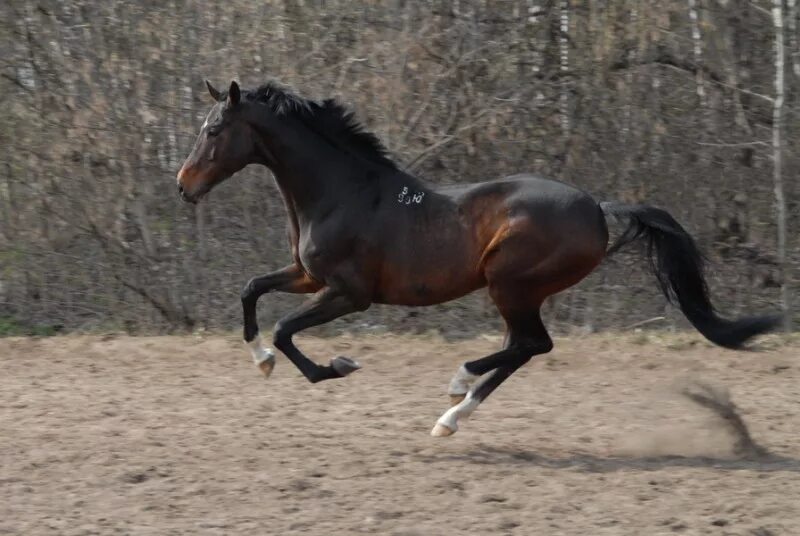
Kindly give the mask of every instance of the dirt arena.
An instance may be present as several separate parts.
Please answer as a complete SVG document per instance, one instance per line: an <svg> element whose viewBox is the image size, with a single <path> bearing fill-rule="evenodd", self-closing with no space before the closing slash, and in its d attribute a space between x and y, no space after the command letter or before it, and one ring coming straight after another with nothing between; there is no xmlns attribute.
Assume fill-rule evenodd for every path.
<svg viewBox="0 0 800 536"><path fill-rule="evenodd" d="M800 344L764 339L761 352L733 352L712 348L693 335L609 335L556 341L556 351L532 362L510 379L451 438L431 438L428 431L447 405L446 384L461 361L491 352L501 343L495 336L449 344L436 337L346 336L330 339L298 337L299 345L320 363L337 354L358 358L365 368L345 379L310 386L282 356L271 379L261 378L236 334L195 337L63 337L39 339L0 338L2 377L0 396L0 534L29 535L49 534L392 535L630 535L693 534L771 536L800 534ZM679 394L686 381L701 381L729 391L755 441L770 451L768 456L748 460L734 455L735 439L722 417Z"/></svg>

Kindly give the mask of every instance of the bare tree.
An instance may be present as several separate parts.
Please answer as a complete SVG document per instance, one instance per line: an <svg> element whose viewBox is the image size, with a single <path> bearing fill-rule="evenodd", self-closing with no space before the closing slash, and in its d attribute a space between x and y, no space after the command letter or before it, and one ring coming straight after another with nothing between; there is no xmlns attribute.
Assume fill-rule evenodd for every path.
<svg viewBox="0 0 800 536"><path fill-rule="evenodd" d="M0 90L5 97L0 122L0 325L31 332L61 329L118 329L136 332L235 327L239 323L238 290L250 276L277 268L288 259L282 203L267 173L249 168L214 191L209 202L197 209L178 202L174 188L175 174L210 104L203 77L222 85L234 78L250 88L276 77L315 99L336 96L352 107L364 127L375 132L412 171L435 183L479 181L525 171L568 180L602 199L645 201L671 208L697 236L712 262L711 283L727 307L771 310L781 302L789 318L791 297L799 289L791 270L800 261L799 192L794 178L800 158L799 76L779 77L798 70L797 1L735 0L596 1L514 0L504 10L485 0L410 2L229 1L225 6L192 0L155 3L145 9L131 0L110 0L102 3L8 0L0 3ZM663 317L679 327L632 258L623 255L613 261L627 269L598 272L554 304L549 322L558 329L638 325L643 319ZM452 330L494 322L478 296L426 312L427 321ZM401 329L416 327L413 312L376 308L371 319ZM295 302L289 298L260 311L267 323ZM781 29L768 6L780 9Z"/></svg>
<svg viewBox="0 0 800 536"><path fill-rule="evenodd" d="M790 275L786 255L786 227L787 221L786 204L783 181L783 116L785 84L785 59L783 17L783 5L782 0L773 0L772 12L775 36L775 95L773 105L772 143L773 147L773 172L775 201L777 208L777 248L778 264L781 276L781 301L785 322L785 329L789 331L792 324L789 291L789 279Z"/></svg>

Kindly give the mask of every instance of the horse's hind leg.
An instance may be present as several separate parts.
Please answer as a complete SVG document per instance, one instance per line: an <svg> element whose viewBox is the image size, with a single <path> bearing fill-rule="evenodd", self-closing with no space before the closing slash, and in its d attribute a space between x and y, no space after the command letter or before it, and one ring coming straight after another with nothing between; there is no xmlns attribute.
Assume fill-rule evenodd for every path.
<svg viewBox="0 0 800 536"><path fill-rule="evenodd" d="M509 340L510 334L507 330L503 345L503 349L495 353L481 359L465 363L461 365L449 383L447 392L451 400L451 405L453 406L463 401L475 381L487 372L493 370L510 355L514 355L514 349L509 348Z"/></svg>
<svg viewBox="0 0 800 536"><path fill-rule="evenodd" d="M450 387L458 386L456 380L465 376L475 378L492 371L492 373L466 392L465 398L442 415L431 432L432 436L449 436L457 430L459 418L466 418L506 379L535 355L549 352L552 348L552 342L542 322L539 312L539 305L529 311L504 314L509 329L504 349L496 353L478 360L466 363L459 370Z"/></svg>
<svg viewBox="0 0 800 536"><path fill-rule="evenodd" d="M490 295L507 324L508 332L505 348L499 352L475 361L466 363L451 383L450 396L462 394L469 381L485 374L491 373L467 391L464 400L451 408L439 419L431 434L437 436L449 435L457 430L457 420L473 412L500 384L535 355L548 352L554 347L541 319L540 308L546 298L575 284L591 272L605 255L607 236L605 225L596 206L589 217L579 212L570 215L568 220L563 219L566 213L551 213L516 217L499 236L484 267ZM571 236L567 242L561 238L565 235Z"/></svg>
<svg viewBox="0 0 800 536"><path fill-rule="evenodd" d="M453 406L463 401L465 398L475 380L479 379L480 375L474 374L467 369L464 363L457 371L449 383L447 392L451 400L451 405ZM497 353L506 353L506 348Z"/></svg>

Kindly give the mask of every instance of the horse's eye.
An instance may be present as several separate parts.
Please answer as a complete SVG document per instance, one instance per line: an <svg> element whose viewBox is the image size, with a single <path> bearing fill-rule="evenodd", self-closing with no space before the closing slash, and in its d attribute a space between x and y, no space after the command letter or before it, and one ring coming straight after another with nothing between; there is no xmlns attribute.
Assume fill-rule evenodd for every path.
<svg viewBox="0 0 800 536"><path fill-rule="evenodd" d="M207 130L207 136L210 137L214 137L218 135L221 132L222 128L220 125L216 125L211 127Z"/></svg>

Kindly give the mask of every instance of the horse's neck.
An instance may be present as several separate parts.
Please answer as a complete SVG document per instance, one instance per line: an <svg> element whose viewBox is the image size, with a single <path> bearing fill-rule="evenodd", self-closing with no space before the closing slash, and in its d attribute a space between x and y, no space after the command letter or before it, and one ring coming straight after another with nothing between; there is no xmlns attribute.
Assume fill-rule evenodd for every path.
<svg viewBox="0 0 800 536"><path fill-rule="evenodd" d="M313 218L314 213L329 212L331 208L345 204L353 207L362 197L359 193L365 193L366 189L380 188L380 184L362 180L357 175L361 172L341 163L328 160L317 160L312 157L306 161L298 162L294 166L283 163L275 167L272 171L287 206L292 206L298 216Z"/></svg>
<svg viewBox="0 0 800 536"><path fill-rule="evenodd" d="M285 127L278 131L267 131L261 140L264 153L259 161L270 169L278 185L287 207L292 206L296 210L312 210L325 202L332 187L332 181L338 181L334 171L342 168L341 163L312 137L305 137L295 129Z"/></svg>
<svg viewBox="0 0 800 536"><path fill-rule="evenodd" d="M272 171L287 207L293 207L290 217L302 220L314 220L317 215L327 213L338 206L345 206L353 210L369 210L378 196L397 198L398 202L419 203L428 189L420 180L395 169L354 155L334 146L317 133L299 121L288 118L262 125L264 135L261 141L270 157L262 160ZM359 203L366 204L362 208Z"/></svg>
<svg viewBox="0 0 800 536"><path fill-rule="evenodd" d="M271 138L279 141L280 147L268 147L272 161L268 166L272 171L287 205L293 207L298 216L313 219L314 213L327 212L335 206L344 204L357 209L356 204L369 197L365 195L369 189L379 193L393 189L398 175L397 171L359 158L331 145L314 132L296 123L289 123L284 131Z"/></svg>

